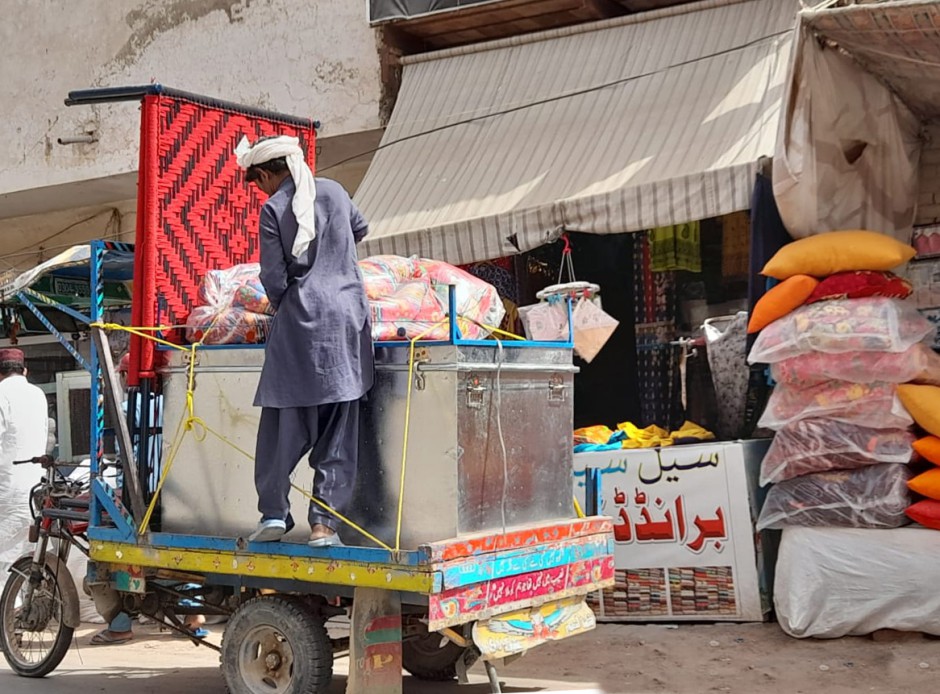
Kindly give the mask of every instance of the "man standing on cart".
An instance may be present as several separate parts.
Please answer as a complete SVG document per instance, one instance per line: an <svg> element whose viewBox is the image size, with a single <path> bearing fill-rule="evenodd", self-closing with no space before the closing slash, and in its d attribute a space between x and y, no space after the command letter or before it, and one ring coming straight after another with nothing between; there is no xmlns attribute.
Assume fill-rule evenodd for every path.
<svg viewBox="0 0 940 694"><path fill-rule="evenodd" d="M255 477L261 520L250 541L276 541L293 527L289 503L290 477L299 460L309 452L309 462L314 471L313 495L330 508L342 513L352 497L358 458L359 402L373 384L373 356L369 308L357 262L356 244L368 234L368 225L341 185L328 179L314 178L296 137L262 138L250 146L244 138L236 150L238 165L247 170L246 179L269 197L260 214L261 281L277 313L266 344L265 360L254 404L262 408L255 458ZM319 547L338 544L336 516L311 501L308 519L311 527L310 546Z"/></svg>

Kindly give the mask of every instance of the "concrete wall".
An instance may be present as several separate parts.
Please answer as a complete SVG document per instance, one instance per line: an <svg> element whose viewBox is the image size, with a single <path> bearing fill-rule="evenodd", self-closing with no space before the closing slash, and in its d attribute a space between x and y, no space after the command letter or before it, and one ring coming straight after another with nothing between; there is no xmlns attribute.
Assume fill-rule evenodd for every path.
<svg viewBox="0 0 940 694"><path fill-rule="evenodd" d="M6 145L0 152L0 194L122 174L137 169L138 118L136 103L66 108L62 103L68 91L79 88L144 84L155 81L180 89L321 120L323 137L378 128L381 93L379 58L374 29L368 27L364 3L352 0L27 0L6 0L0 35L6 59L0 62L0 84L4 85L4 98L0 104L0 132ZM98 144L61 146L56 139L88 131L97 132Z"/></svg>
<svg viewBox="0 0 940 694"><path fill-rule="evenodd" d="M923 149L920 163L918 209L916 221L916 225L924 225L940 223L940 122L928 126L927 131L928 140Z"/></svg>

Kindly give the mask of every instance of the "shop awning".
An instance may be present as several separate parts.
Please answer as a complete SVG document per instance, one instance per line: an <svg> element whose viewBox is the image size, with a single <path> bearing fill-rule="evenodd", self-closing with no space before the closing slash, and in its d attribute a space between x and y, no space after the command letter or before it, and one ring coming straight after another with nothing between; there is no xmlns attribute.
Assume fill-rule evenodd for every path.
<svg viewBox="0 0 940 694"><path fill-rule="evenodd" d="M356 197L372 228L362 253L416 254L462 263L508 255L547 243L562 229L602 234L628 232L716 216L748 208L756 162L763 155L772 155L798 2L794 0L712 1L405 59L401 90L385 136Z"/></svg>
<svg viewBox="0 0 940 694"><path fill-rule="evenodd" d="M936 118L940 113L940 4L935 0L903 0L819 9L807 9L801 13L803 22L818 35L835 42L855 59L859 64L886 84L921 118Z"/></svg>

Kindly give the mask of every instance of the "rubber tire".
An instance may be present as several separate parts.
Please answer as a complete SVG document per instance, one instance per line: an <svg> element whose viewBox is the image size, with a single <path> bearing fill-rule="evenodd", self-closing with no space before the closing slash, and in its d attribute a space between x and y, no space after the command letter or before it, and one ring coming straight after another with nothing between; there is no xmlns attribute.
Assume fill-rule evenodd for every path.
<svg viewBox="0 0 940 694"><path fill-rule="evenodd" d="M6 622L3 618L7 602L18 594L20 585L14 594L13 589L14 584L19 582L19 576L11 573L0 596L0 647L9 666L18 676L30 678L42 678L56 669L66 655L71 644L75 628L65 625L66 611L73 608L69 603L73 595L77 601L77 593L71 575L64 566L57 570L58 564L54 557L47 556L45 569L56 582L56 591L60 597L62 608L60 619L61 628L54 644L47 657L33 667L27 667L17 662L8 655L9 640L6 631ZM17 560L11 568L16 572L28 574L32 565L32 556L26 555Z"/></svg>
<svg viewBox="0 0 940 694"><path fill-rule="evenodd" d="M442 647L437 647L443 637L439 634L433 633L404 640L402 644L402 656L403 668L414 677L421 680L443 682L455 679L457 675L456 664L464 654L467 649L449 641Z"/></svg>
<svg viewBox="0 0 940 694"><path fill-rule="evenodd" d="M333 660L333 648L323 619L297 600L281 596L262 596L247 601L239 607L229 621L224 631L220 658L222 674L230 694L253 694L243 681L238 669L239 653L242 643L250 630L261 624L274 626L287 640L293 652L294 668L292 694L326 694L332 680Z"/></svg>

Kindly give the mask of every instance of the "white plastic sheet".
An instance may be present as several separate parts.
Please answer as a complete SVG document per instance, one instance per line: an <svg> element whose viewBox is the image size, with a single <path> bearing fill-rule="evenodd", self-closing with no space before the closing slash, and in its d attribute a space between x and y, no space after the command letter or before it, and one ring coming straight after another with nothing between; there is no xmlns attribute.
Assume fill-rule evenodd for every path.
<svg viewBox="0 0 940 694"><path fill-rule="evenodd" d="M794 42L793 61L785 94L773 164L774 193L783 222L795 239L840 229L870 229L891 235L904 242L909 242L915 216L920 145L920 122L891 91L853 60L836 49L822 46L808 27L798 25Z"/></svg>
<svg viewBox="0 0 940 694"><path fill-rule="evenodd" d="M918 527L884 530L821 528L789 528L783 531L776 568L775 605L778 621L785 632L794 637L837 638L849 635L865 635L881 629L923 632L940 636L940 596L936 578L940 573L940 532Z"/></svg>

